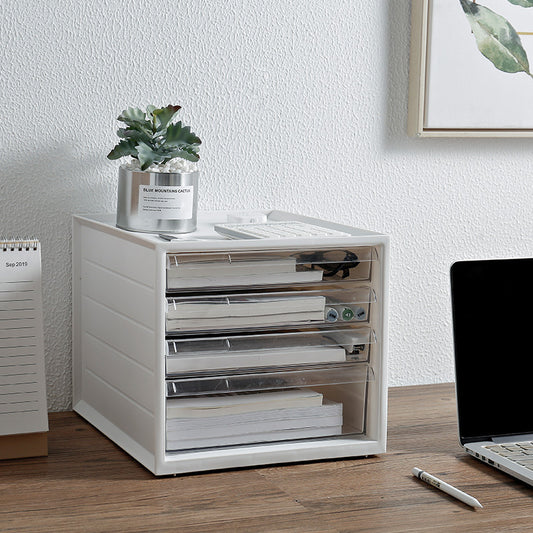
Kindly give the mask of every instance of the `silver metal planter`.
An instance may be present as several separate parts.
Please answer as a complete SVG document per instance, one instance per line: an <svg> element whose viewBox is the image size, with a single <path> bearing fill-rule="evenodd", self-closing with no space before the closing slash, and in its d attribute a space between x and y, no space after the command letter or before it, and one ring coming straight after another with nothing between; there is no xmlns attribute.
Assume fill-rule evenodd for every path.
<svg viewBox="0 0 533 533"><path fill-rule="evenodd" d="M120 166L119 173L117 211L116 225L120 228L132 231L166 233L187 233L195 231L197 223L197 208L199 172L181 173L163 173L139 171L132 171Z"/></svg>

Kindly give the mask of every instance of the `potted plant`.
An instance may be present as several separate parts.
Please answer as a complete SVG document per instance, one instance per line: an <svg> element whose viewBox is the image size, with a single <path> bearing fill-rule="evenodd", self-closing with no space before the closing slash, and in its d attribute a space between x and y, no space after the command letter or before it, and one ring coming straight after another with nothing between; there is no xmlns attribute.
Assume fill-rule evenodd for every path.
<svg viewBox="0 0 533 533"><path fill-rule="evenodd" d="M175 119L181 107L176 105L169 105L164 107L147 106L146 111L131 107L122 112L118 118L125 126L118 129L117 134L120 140L107 157L114 160L130 156L130 161L120 166L119 173L117 211L116 225L125 230L151 232L186 233L196 230L196 221L199 172L196 167L196 163L199 159L198 151L201 141L192 130Z"/></svg>

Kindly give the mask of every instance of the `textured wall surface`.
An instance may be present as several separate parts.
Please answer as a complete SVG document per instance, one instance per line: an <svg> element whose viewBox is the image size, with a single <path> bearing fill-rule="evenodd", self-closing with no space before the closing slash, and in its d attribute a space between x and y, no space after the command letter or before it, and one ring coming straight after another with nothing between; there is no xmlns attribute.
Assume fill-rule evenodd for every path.
<svg viewBox="0 0 533 533"><path fill-rule="evenodd" d="M183 117L203 139L200 209L278 208L331 219L392 235L389 383L395 385L451 381L453 377L448 268L455 259L532 255L533 195L531 139L500 140L410 139L406 135L409 41L409 1L369 2L311 0L286 2L254 0L100 0L90 3L67 0L3 0L0 5L0 61L1 234L36 235L43 243L43 273L49 410L69 408L71 391L70 245L72 213L114 212L118 164L104 158L115 142L116 116L127 106L176 103L183 105Z"/></svg>

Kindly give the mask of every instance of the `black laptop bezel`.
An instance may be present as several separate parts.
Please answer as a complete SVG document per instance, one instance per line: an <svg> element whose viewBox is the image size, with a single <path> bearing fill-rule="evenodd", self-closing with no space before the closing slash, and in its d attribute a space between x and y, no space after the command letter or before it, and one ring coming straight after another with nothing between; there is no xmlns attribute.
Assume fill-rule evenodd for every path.
<svg viewBox="0 0 533 533"><path fill-rule="evenodd" d="M465 273L470 270L469 275L474 277L473 269L480 268L495 273L500 272L511 273L515 270L522 272L531 268L531 278L526 280L529 285L529 292L533 291L533 258L515 258L507 259L465 260L455 262L450 268L450 283L451 291L455 378L459 439L462 445L474 442L488 441L496 437L505 437L523 435L530 435L533 431L533 416L530 427L516 428L518 431L490 431L488 427L485 431L472 431L469 426L468 415L463 414L466 410L465 403L474 401L471 393L465 393L467 377L458 375L464 365L459 359L464 350L463 340L458 333L464 325L459 324L459 320L464 320L464 311L459 310L458 306L463 304L469 295L462 294L458 296L456 291L465 289ZM517 368L509 368L509 375L505 375L505 361L501 360L501 380L512 379ZM480 410L480 416L485 416L482 396L477 400L476 409ZM507 279L508 283L520 283L517 279L513 280ZM531 326L531 333L533 338L533 320ZM501 382L511 387L511 383ZM473 370L473 363L468 363L472 366L469 370ZM513 307L508 304L507 309ZM494 326L497 327L497 319ZM484 364L480 360L479 365ZM475 298L474 294L470 297Z"/></svg>

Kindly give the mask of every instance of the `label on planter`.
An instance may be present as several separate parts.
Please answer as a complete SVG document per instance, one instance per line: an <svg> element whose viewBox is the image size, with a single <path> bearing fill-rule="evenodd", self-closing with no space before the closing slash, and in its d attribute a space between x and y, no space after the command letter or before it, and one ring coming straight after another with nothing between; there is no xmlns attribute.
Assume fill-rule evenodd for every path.
<svg viewBox="0 0 533 533"><path fill-rule="evenodd" d="M141 185L139 188L139 208L138 213L146 218L155 219L191 219L193 215L193 206L194 186L163 186Z"/></svg>

